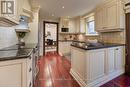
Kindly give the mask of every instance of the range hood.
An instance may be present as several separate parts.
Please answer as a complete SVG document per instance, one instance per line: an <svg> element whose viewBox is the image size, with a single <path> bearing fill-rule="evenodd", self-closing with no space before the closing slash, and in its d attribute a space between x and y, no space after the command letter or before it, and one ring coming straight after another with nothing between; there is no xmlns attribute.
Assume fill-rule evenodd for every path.
<svg viewBox="0 0 130 87"><path fill-rule="evenodd" d="M33 20L33 15L32 11L30 11L24 8L22 8L21 16L22 15L23 17L23 15L27 17L28 17L28 22L32 22Z"/></svg>
<svg viewBox="0 0 130 87"><path fill-rule="evenodd" d="M19 25L15 26L16 33L17 32L30 32L29 28L28 23L29 18L26 16L20 16Z"/></svg>

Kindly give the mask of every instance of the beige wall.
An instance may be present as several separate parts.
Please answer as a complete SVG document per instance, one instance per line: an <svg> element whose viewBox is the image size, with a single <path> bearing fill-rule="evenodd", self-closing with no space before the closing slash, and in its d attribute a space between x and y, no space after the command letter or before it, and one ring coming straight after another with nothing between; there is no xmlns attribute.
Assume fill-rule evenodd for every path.
<svg viewBox="0 0 130 87"><path fill-rule="evenodd" d="M29 27L31 31L32 32L27 33L24 39L26 43L38 43L38 28L39 20L38 22L39 16L38 11L34 11L36 12L33 12L34 18L32 23L29 23Z"/></svg>

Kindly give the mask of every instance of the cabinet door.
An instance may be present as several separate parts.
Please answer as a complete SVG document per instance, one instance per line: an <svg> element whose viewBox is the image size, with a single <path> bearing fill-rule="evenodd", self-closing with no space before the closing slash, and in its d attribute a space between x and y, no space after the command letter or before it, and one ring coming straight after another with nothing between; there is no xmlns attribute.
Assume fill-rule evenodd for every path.
<svg viewBox="0 0 130 87"><path fill-rule="evenodd" d="M75 20L71 19L70 18L69 25L69 32L71 33L75 33L76 31L76 27Z"/></svg>
<svg viewBox="0 0 130 87"><path fill-rule="evenodd" d="M124 51L123 53L124 47L123 46L121 47L117 47L115 50L115 62L116 60L115 64L115 68L118 69L122 69L124 66L124 57L125 59L124 55Z"/></svg>
<svg viewBox="0 0 130 87"><path fill-rule="evenodd" d="M104 13L103 15L103 9L97 9L95 15L95 21L96 27L96 31L102 30L103 28L103 17Z"/></svg>
<svg viewBox="0 0 130 87"><path fill-rule="evenodd" d="M18 6L18 0L3 0L6 1L12 1L14 3L12 4L11 5L13 9L13 15L12 13L10 14L6 13L8 14L1 14L0 17L3 17L9 20L18 24L19 22L19 20L18 9L19 11ZM8 8L4 8L7 10L4 11L10 11L10 12L12 11L8 10ZM2 4L2 3L1 2L1 4Z"/></svg>
<svg viewBox="0 0 130 87"><path fill-rule="evenodd" d="M85 63L86 61L85 56L85 52L79 49L73 48L71 50L71 67L73 71L77 74L78 74L79 77L83 80L85 80Z"/></svg>
<svg viewBox="0 0 130 87"><path fill-rule="evenodd" d="M117 48L109 48L107 51L107 58L106 56L107 60L106 59L107 63L106 61L107 66L107 73L111 73L114 72L115 68L115 49Z"/></svg>
<svg viewBox="0 0 130 87"><path fill-rule="evenodd" d="M111 1L113 2L110 2L107 4L106 5L105 9L106 8L107 19L106 17L107 24L106 29L112 29L117 28L118 24L117 26L117 20L118 22L117 18L120 17L118 15L117 6L117 2L115 1Z"/></svg>
<svg viewBox="0 0 130 87"><path fill-rule="evenodd" d="M69 19L65 18L66 19L62 19L62 27L69 28Z"/></svg>
<svg viewBox="0 0 130 87"><path fill-rule="evenodd" d="M80 33L86 33L85 24L85 22L86 24L85 19L80 19Z"/></svg>
<svg viewBox="0 0 130 87"><path fill-rule="evenodd" d="M14 64L10 65L0 66L0 78L1 76L0 81L0 87L23 87L22 84L22 78L23 80L22 75L22 71L23 73L22 68L22 64Z"/></svg>
<svg viewBox="0 0 130 87"><path fill-rule="evenodd" d="M98 49L100 50L95 50L91 51L87 54L86 54L88 57L87 62L86 60L87 64L87 73L86 73L87 75L89 71L89 73L88 80L89 78L91 82L92 81L101 77L104 76L105 72L104 68L105 54L105 50L103 49Z"/></svg>

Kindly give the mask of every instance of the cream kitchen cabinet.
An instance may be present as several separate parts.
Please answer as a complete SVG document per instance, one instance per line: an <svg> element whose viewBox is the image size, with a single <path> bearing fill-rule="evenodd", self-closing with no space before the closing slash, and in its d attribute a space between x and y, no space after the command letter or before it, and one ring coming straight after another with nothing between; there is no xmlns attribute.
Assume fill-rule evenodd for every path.
<svg viewBox="0 0 130 87"><path fill-rule="evenodd" d="M125 48L122 46L115 48L115 69L118 70L123 69L121 68L125 67L125 55L124 57L125 53Z"/></svg>
<svg viewBox="0 0 130 87"><path fill-rule="evenodd" d="M77 17L75 20L76 32L77 33L85 33L86 32L85 23L85 19L81 18L82 17Z"/></svg>
<svg viewBox="0 0 130 87"><path fill-rule="evenodd" d="M124 55L125 57L124 50L124 46L120 46L107 48L97 49L90 50L86 50L75 47L72 46L71 49L71 72L70 70L71 75L75 78L80 85L82 87L98 87L111 80L124 73L124 67L125 69L124 62Z"/></svg>
<svg viewBox="0 0 130 87"><path fill-rule="evenodd" d="M1 5L0 14L0 26L13 26L19 24L19 16L18 12L19 8L18 10L19 2L18 4L19 0L0 0L0 7ZM2 1L13 1L14 5L11 4L11 6L15 6L11 8L13 8L12 12L10 11L12 13L9 14L7 13L7 8L1 7L3 6L3 2ZM6 13L2 13L3 11L6 11ZM5 2L5 3L6 3L7 2ZM9 11L9 10L8 9L8 11ZM6 9L6 10L5 10L5 9Z"/></svg>
<svg viewBox="0 0 130 87"><path fill-rule="evenodd" d="M30 58L20 59L5 61L1 61L0 64L0 78L1 76L0 81L0 87L33 87L33 79L32 68L33 54L32 56L28 57Z"/></svg>
<svg viewBox="0 0 130 87"><path fill-rule="evenodd" d="M69 21L69 33L75 33L76 31L76 26L75 21L72 17Z"/></svg>
<svg viewBox="0 0 130 87"><path fill-rule="evenodd" d="M60 18L60 28L69 28L69 18Z"/></svg>
<svg viewBox="0 0 130 87"><path fill-rule="evenodd" d="M95 14L95 23L96 25L95 26L97 31L99 31L103 29L105 25L106 21L103 20L105 17L104 18L105 14L104 8L97 8Z"/></svg>
<svg viewBox="0 0 130 87"><path fill-rule="evenodd" d="M124 2L120 0L108 0L106 1L101 5L98 7L97 8L95 12L96 30L99 32L103 32L116 31L120 31L124 29L125 21L124 6Z"/></svg>
<svg viewBox="0 0 130 87"><path fill-rule="evenodd" d="M115 59L116 55L115 57L116 53L115 52L117 51L114 51L118 48L108 48L107 53L106 65L107 67L106 66L107 73L111 73L115 71Z"/></svg>
<svg viewBox="0 0 130 87"><path fill-rule="evenodd" d="M32 22L33 18L33 15L30 1L28 0L22 0L21 2L21 0L17 3L19 3L19 8L18 6L19 10L18 13L19 11L19 15L25 16L28 17L28 22Z"/></svg>
<svg viewBox="0 0 130 87"><path fill-rule="evenodd" d="M104 65L105 63L105 49L94 50L88 51L87 52L84 50L78 48L72 47L71 50L72 54L71 55L71 72L72 76L73 76L77 79L81 81L81 87L89 87L91 86L86 86L90 83L104 76L105 74L105 69L104 71L105 67Z"/></svg>
<svg viewBox="0 0 130 87"><path fill-rule="evenodd" d="M107 72L105 73L111 73L117 71L115 70L119 70L123 68L124 66L124 62L123 58L124 60L123 53L124 55L123 51L124 51L122 46L118 47L108 48L107 52L106 63L106 68Z"/></svg>

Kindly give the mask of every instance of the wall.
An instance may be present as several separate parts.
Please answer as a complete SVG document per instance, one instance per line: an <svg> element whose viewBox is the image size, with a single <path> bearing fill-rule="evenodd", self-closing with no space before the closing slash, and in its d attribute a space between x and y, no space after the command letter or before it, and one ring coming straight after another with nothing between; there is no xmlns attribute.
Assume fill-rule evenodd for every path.
<svg viewBox="0 0 130 87"><path fill-rule="evenodd" d="M18 43L18 39L14 28L10 27L0 27L0 49L11 46Z"/></svg>
<svg viewBox="0 0 130 87"><path fill-rule="evenodd" d="M39 17L38 19L39 16L38 11L35 11L33 12L34 18L32 23L29 23L29 27L31 31L32 32L27 33L24 39L26 43L38 43L38 28L39 20L38 22Z"/></svg>

